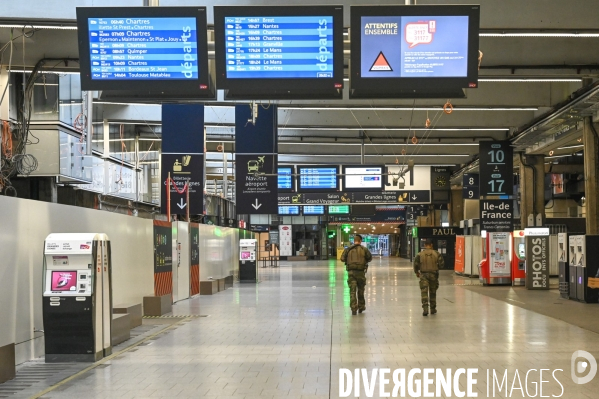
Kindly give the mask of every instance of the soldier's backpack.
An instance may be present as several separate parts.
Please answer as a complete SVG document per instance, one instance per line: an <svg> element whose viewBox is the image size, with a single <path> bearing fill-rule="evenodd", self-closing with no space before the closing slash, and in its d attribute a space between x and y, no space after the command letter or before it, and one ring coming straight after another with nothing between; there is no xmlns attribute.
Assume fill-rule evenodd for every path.
<svg viewBox="0 0 599 399"><path fill-rule="evenodd" d="M438 255L436 251L430 250L425 250L420 253L421 269L422 272L433 272L438 271Z"/></svg>
<svg viewBox="0 0 599 399"><path fill-rule="evenodd" d="M355 269L360 268L360 270L364 269L366 261L364 248L360 245L353 245L348 251L346 261L346 265L351 266Z"/></svg>

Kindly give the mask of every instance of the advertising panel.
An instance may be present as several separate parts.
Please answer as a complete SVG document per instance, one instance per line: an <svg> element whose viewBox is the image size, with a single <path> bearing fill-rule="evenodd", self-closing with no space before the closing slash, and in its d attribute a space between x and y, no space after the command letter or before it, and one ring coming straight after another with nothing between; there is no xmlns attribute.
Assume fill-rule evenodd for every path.
<svg viewBox="0 0 599 399"><path fill-rule="evenodd" d="M510 277L511 275L510 237L510 233L489 233L488 236L489 241L490 261L489 269L490 269L490 277Z"/></svg>

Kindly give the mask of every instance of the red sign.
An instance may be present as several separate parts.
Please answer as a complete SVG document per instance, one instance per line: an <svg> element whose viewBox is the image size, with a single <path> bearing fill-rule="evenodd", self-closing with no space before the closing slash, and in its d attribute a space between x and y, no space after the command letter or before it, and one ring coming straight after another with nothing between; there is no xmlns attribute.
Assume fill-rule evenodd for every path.
<svg viewBox="0 0 599 399"><path fill-rule="evenodd" d="M454 270L460 273L464 273L465 269L465 236L456 236L456 246L455 259Z"/></svg>

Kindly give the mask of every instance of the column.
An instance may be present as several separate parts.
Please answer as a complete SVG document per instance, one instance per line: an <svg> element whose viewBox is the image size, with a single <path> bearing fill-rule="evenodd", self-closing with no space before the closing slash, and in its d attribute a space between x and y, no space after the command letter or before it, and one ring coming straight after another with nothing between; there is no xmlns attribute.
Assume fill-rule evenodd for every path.
<svg viewBox="0 0 599 399"><path fill-rule="evenodd" d="M523 228L543 225L545 221L544 186L544 178L545 174L544 165L544 155L521 155L520 160L520 188L521 196L520 200L521 210L521 227ZM540 213L541 217L541 223L537 223L536 218ZM533 215L533 220L529 224L529 215Z"/></svg>
<svg viewBox="0 0 599 399"><path fill-rule="evenodd" d="M593 235L599 234L599 212L597 208L599 205L598 196L599 198L599 183L598 185L599 174L597 170L597 155L599 147L598 124L593 124L592 117L587 117L584 122L583 131L584 157L585 192L586 204L586 234Z"/></svg>

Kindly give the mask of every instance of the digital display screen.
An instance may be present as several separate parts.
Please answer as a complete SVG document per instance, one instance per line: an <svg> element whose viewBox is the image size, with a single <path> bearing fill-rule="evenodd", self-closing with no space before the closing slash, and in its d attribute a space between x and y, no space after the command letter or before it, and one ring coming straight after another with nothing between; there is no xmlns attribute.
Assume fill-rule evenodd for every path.
<svg viewBox="0 0 599 399"><path fill-rule="evenodd" d="M278 214L281 215L299 215L299 206L279 206L278 209Z"/></svg>
<svg viewBox="0 0 599 399"><path fill-rule="evenodd" d="M349 214L350 212L349 205L343 205L339 206L329 206L328 209L328 213L331 214Z"/></svg>
<svg viewBox="0 0 599 399"><path fill-rule="evenodd" d="M127 80L197 80L199 75L197 22L195 17L137 17L133 15L127 17L116 17L88 18L90 63L91 79L98 81Z"/></svg>
<svg viewBox="0 0 599 399"><path fill-rule="evenodd" d="M246 251L242 251L244 252L241 252L241 258L242 260L246 259L250 259L251 257L251 253Z"/></svg>
<svg viewBox="0 0 599 399"><path fill-rule="evenodd" d="M333 78L333 15L324 16L225 16L226 77L232 79L248 79Z"/></svg>
<svg viewBox="0 0 599 399"><path fill-rule="evenodd" d="M324 215L325 211L325 207L323 206L303 206L303 215Z"/></svg>
<svg viewBox="0 0 599 399"><path fill-rule="evenodd" d="M293 189L292 168L278 168L278 188L280 189L284 189L289 190Z"/></svg>
<svg viewBox="0 0 599 399"><path fill-rule="evenodd" d="M361 16L361 77L386 78L433 77L468 77L469 16Z"/></svg>
<svg viewBox="0 0 599 399"><path fill-rule="evenodd" d="M379 167L344 167L344 187L347 189L355 188L356 189L382 189L382 175L383 167L377 166Z"/></svg>
<svg viewBox="0 0 599 399"><path fill-rule="evenodd" d="M337 174L339 170L335 167L305 167L307 168L299 167L300 181L300 189L336 190L338 187L338 179Z"/></svg>
<svg viewBox="0 0 599 399"><path fill-rule="evenodd" d="M51 276L51 291L77 291L77 271L52 271Z"/></svg>

